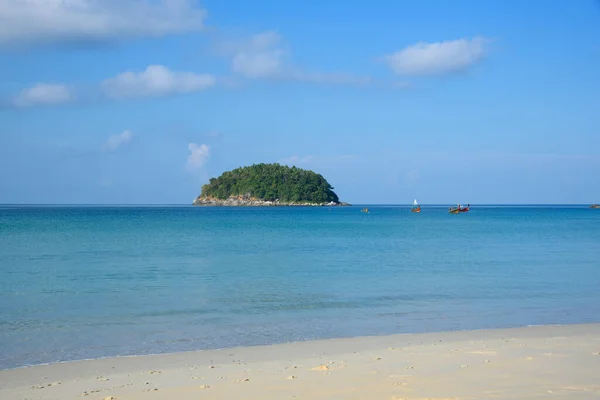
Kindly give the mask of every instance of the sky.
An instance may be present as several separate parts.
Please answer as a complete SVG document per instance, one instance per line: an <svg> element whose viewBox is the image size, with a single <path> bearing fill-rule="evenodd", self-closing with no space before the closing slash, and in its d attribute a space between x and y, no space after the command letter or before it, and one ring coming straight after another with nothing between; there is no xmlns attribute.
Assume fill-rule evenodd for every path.
<svg viewBox="0 0 600 400"><path fill-rule="evenodd" d="M190 204L210 177L240 166L275 162L310 169L323 175L334 187L341 200L357 204L410 204L416 198L421 204L527 204L600 203L600 0L395 1L235 0L0 0L0 204Z"/></svg>

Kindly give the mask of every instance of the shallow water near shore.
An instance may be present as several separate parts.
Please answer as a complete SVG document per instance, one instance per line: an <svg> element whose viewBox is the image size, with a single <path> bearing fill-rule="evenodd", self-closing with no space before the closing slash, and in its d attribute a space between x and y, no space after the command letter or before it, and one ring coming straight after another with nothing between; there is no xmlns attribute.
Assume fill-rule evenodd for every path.
<svg viewBox="0 0 600 400"><path fill-rule="evenodd" d="M322 338L531 325L599 322L600 318L600 211L582 207L511 207L473 206L470 213L450 216L446 207L423 207L421 214L411 213L407 206L370 206L370 214L360 213L361 207L277 208L152 207L34 207L2 206L0 216L0 368L87 358L221 348Z"/></svg>

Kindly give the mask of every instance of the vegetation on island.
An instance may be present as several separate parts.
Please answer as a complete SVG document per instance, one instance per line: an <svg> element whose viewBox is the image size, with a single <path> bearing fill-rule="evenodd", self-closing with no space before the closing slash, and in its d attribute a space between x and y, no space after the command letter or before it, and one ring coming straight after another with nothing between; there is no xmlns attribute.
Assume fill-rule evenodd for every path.
<svg viewBox="0 0 600 400"><path fill-rule="evenodd" d="M260 163L225 172L217 178L211 178L208 184L202 186L201 198L211 198L225 200L234 197L246 199L255 199L267 201L278 201L284 203L327 203L331 202L339 203L339 197L333 192L333 188L322 175L309 170L277 164L270 164Z"/></svg>

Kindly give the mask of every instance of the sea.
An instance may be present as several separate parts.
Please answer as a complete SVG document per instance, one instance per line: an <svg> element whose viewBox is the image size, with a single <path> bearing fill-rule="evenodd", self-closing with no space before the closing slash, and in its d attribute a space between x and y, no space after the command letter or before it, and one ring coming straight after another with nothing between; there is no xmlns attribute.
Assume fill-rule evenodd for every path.
<svg viewBox="0 0 600 400"><path fill-rule="evenodd" d="M423 206L421 213L410 213L410 206L371 206L368 214L360 211L365 206L296 208L292 207L250 208L162 206L0 206L0 369L72 360L131 355L155 354L355 336L600 322L600 211L583 206L471 206L470 213L449 214L447 206Z"/></svg>

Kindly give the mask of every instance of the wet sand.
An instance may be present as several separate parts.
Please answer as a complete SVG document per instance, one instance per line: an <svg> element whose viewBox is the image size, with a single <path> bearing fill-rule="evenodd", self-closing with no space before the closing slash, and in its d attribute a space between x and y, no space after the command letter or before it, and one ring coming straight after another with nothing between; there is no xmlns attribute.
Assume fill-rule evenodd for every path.
<svg viewBox="0 0 600 400"><path fill-rule="evenodd" d="M149 356L122 357L62 363L0 371L0 398L4 400L69 399L133 400L244 399L276 400L287 399L356 400L360 399L413 400L436 399L600 399L600 324L588 324L491 330L434 333L324 340L266 346L249 347Z"/></svg>

